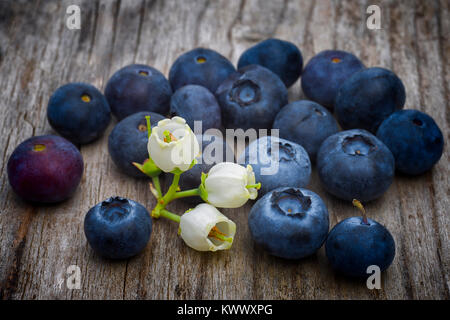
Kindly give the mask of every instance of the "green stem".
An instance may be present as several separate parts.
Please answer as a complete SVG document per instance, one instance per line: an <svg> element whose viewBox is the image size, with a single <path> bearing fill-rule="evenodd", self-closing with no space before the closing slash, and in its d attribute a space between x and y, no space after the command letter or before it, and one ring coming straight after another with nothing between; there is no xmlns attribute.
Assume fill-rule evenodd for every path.
<svg viewBox="0 0 450 320"><path fill-rule="evenodd" d="M180 223L180 216L169 211L165 209L161 209L159 213L161 214L159 215L165 218L169 219L175 222Z"/></svg>
<svg viewBox="0 0 450 320"><path fill-rule="evenodd" d="M258 190L261 188L261 183L256 183L258 184L247 185L246 188L251 189L249 188L254 188Z"/></svg>
<svg viewBox="0 0 450 320"><path fill-rule="evenodd" d="M163 197L163 203L167 204L173 197L176 192L178 188L181 173L175 173L173 178L172 183L167 192Z"/></svg>
<svg viewBox="0 0 450 320"><path fill-rule="evenodd" d="M165 138L165 142L170 143L172 141L171 137L171 133L167 130L166 129L163 133L163 134Z"/></svg>
<svg viewBox="0 0 450 320"><path fill-rule="evenodd" d="M200 192L198 188L194 189L193 189L177 192L175 193L172 199L173 200L186 197L199 196Z"/></svg>
<svg viewBox="0 0 450 320"><path fill-rule="evenodd" d="M233 239L232 237L228 237L217 229L216 227L213 227L210 231L208 235L208 237L211 237L222 241L226 241L227 242L232 243Z"/></svg>
<svg viewBox="0 0 450 320"><path fill-rule="evenodd" d="M151 126L150 117L148 114L146 117L145 115L147 125L148 137L149 138L150 138L151 132Z"/></svg>
<svg viewBox="0 0 450 320"><path fill-rule="evenodd" d="M158 193L158 199L162 198L162 192L159 178L157 175L156 177L152 177L152 179L154 186Z"/></svg>
<svg viewBox="0 0 450 320"><path fill-rule="evenodd" d="M227 237L219 234L215 234L217 235L214 235L214 237L222 241L228 242L231 243L233 239L231 237Z"/></svg>
<svg viewBox="0 0 450 320"><path fill-rule="evenodd" d="M165 207L173 198L176 192L177 191L181 173L174 173L174 177L173 178L172 183L165 195L160 199L159 198L158 203L152 211L152 216L155 218L159 218L161 212Z"/></svg>

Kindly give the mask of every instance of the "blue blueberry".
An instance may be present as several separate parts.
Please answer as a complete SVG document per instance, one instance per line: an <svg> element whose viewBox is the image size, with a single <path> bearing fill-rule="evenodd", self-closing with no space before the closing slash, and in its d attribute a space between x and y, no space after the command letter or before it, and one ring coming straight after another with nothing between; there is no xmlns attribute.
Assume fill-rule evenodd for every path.
<svg viewBox="0 0 450 320"><path fill-rule="evenodd" d="M346 79L356 72L364 68L363 63L355 56L348 52L337 50L326 50L319 53L312 58L305 67L302 76L302 89L305 95L310 99L324 106L330 110L333 110L334 104L338 89Z"/></svg>
<svg viewBox="0 0 450 320"><path fill-rule="evenodd" d="M365 129L375 134L380 123L394 112L403 108L406 99L404 86L401 80L391 71L381 68L376 67L374 68L367 68L355 73L342 84L338 91L335 102L335 109L338 121L343 129L351 129L356 128Z"/></svg>
<svg viewBox="0 0 450 320"><path fill-rule="evenodd" d="M147 146L148 142L148 134L145 116L149 115L152 127L156 125L159 121L165 118L161 115L156 113L143 111L129 116L119 122L110 133L108 141L108 151L115 165L127 175L135 177L148 177L136 168L131 162L143 163L149 156Z"/></svg>
<svg viewBox="0 0 450 320"><path fill-rule="evenodd" d="M303 60L301 52L293 43L278 39L271 38L263 41L244 51L238 62L238 70L248 65L256 64L265 67L273 72L280 77L286 87L290 87L301 75L303 64Z"/></svg>
<svg viewBox="0 0 450 320"><path fill-rule="evenodd" d="M222 119L223 123L226 128L259 129L266 129L270 128L277 113L288 101L288 94L285 86L278 76L269 70L261 66L255 65L251 65L243 68L234 73L221 84L216 93L217 98L222 110Z"/></svg>
<svg viewBox="0 0 450 320"><path fill-rule="evenodd" d="M152 221L148 212L145 207L135 201L119 197L112 197L102 202L91 208L85 216L84 225L84 229L87 240L94 251L105 258L114 259L127 259L141 252L146 246L150 238L152 230Z"/></svg>
<svg viewBox="0 0 450 320"><path fill-rule="evenodd" d="M152 67L138 64L135 64L126 66L114 73L108 81L105 90L105 95L111 107L112 113L120 120L132 114L142 111L150 111L164 115L168 115L170 104L170 99L172 92L169 82L161 72Z"/></svg>
<svg viewBox="0 0 450 320"><path fill-rule="evenodd" d="M59 136L49 135L32 137L26 140L16 147L10 157L7 164L7 173L10 184L15 193L25 200L40 203L54 203L62 201L70 197L76 190L81 180L83 173L84 165L82 156L77 147L67 140Z"/></svg>
<svg viewBox="0 0 450 320"><path fill-rule="evenodd" d="M186 85L186 86L179 88L172 96L170 104L170 110L171 116L179 116L185 119L187 124L194 130L194 121L202 121L202 132L203 132L211 128L221 128L221 110L215 97L209 90L204 87L197 85Z"/></svg>
<svg viewBox="0 0 450 320"><path fill-rule="evenodd" d="M394 155L396 168L399 171L406 174L415 175L421 174L431 169L439 160L443 152L444 141L443 134L433 119L426 114L417 110L402 110L395 112L382 123L378 129L377 136L380 140L384 142Z"/></svg>
<svg viewBox="0 0 450 320"><path fill-rule="evenodd" d="M369 277L371 273L367 274L367 268L372 265L377 265L382 272L387 269L391 264L395 255L395 243L391 234L384 226L373 220L369 219L365 222L362 217L352 217L339 222L330 232L327 238L325 246L326 250L326 255L333 269L347 276L360 277Z"/></svg>
<svg viewBox="0 0 450 320"><path fill-rule="evenodd" d="M201 183L201 176L202 172L207 173L215 164L223 162L235 162L234 151L221 137L205 133L201 135L196 135L198 142L202 145L201 156L197 158L198 163L189 170L183 173L179 183L181 190L186 190L198 188ZM192 204L200 203L201 199L198 197L187 197L183 200Z"/></svg>
<svg viewBox="0 0 450 320"><path fill-rule="evenodd" d="M303 147L293 142L279 138L270 136L266 136L258 139L249 144L243 153L239 157L238 163L252 166L255 174L256 181L261 183L261 189L257 192L261 196L274 189L281 187L303 187L307 186L310 180L311 172L311 163L307 153Z"/></svg>
<svg viewBox="0 0 450 320"><path fill-rule="evenodd" d="M203 48L197 48L183 54L176 59L169 72L169 80L173 90L175 91L184 86L190 84L196 84L205 87L213 93L214 93L220 84L231 74L235 72L235 68L229 60L214 50Z"/></svg>
<svg viewBox="0 0 450 320"><path fill-rule="evenodd" d="M313 192L306 189L287 187L273 190L260 199L253 205L248 218L248 222L251 235L256 244L261 246L272 255L288 259L300 259L314 254L322 245L325 241L328 233L329 225L329 216L327 208L321 198Z"/></svg>
<svg viewBox="0 0 450 320"><path fill-rule="evenodd" d="M308 153L309 157L312 162L316 162L316 156L321 143L329 136L339 131L337 123L333 116L327 109L312 101L304 100L300 100L288 104L282 108L275 118L272 128L279 129L279 137L292 141L301 145Z"/></svg>
<svg viewBox="0 0 450 320"><path fill-rule="evenodd" d="M356 129L337 133L329 137L322 143L317 156L317 166L320 180L323 186L328 192L341 199L351 201L355 199L366 202L380 197L389 187L393 181L395 170L395 163L394 158L390 150L378 139L370 133L364 130Z"/></svg>
<svg viewBox="0 0 450 320"><path fill-rule="evenodd" d="M110 122L110 108L107 101L101 92L91 85L86 83L69 83L60 87L54 92L49 101L47 109L47 117L50 124L54 130L72 142L78 144L85 144L94 141L102 135Z"/></svg>

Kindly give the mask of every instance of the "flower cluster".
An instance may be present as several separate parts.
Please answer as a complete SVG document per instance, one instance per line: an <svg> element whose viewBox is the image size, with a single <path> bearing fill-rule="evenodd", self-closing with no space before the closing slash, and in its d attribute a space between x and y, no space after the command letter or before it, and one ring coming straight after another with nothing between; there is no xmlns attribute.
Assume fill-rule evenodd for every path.
<svg viewBox="0 0 450 320"><path fill-rule="evenodd" d="M181 174L193 167L196 163L195 159L199 154L199 144L195 135L184 119L176 116L171 119L166 119L159 121L157 126L152 129L150 125L150 117L147 116L147 127L149 131L148 148L149 158L143 164L133 163L137 168L153 179L149 189L158 201L152 212L152 218L164 217L179 223L179 234L188 246L199 251L213 251L229 249L232 245L236 229L236 224L220 212L217 208L237 208L242 206L250 199L256 199L261 184L256 182L253 170L250 164L246 167L230 162L219 163L212 167L208 173L202 173L201 182L199 188L188 190L180 190L179 183ZM173 200L190 196L198 196L207 203L202 203L180 216L167 210L166 206ZM173 174L172 184L164 195L161 189L158 177L162 172Z"/></svg>

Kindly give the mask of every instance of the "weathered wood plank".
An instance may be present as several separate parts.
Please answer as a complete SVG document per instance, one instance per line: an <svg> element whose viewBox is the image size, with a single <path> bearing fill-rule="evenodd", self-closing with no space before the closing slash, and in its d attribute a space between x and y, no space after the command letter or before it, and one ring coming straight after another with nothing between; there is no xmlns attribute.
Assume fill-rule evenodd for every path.
<svg viewBox="0 0 450 320"><path fill-rule="evenodd" d="M303 52L305 63L317 52L330 48L348 50L361 57L367 66L381 66L393 69L404 81L407 92L406 107L420 109L433 116L449 141L450 57L450 44L447 33L450 23L450 4L446 1L382 1L382 30L368 30L365 25L367 1L262 1L252 0L208 1L145 0L135 1L68 1L0 1L0 91L1 124L0 243L0 298L27 299L253 299L297 299L336 298L340 299L449 298L449 188L449 152L447 146L441 160L431 172L416 178L398 176L389 190L382 198L367 205L369 214L389 228L396 240L397 255L392 266L383 276L382 290L368 290L364 283L349 280L334 274L328 265L323 248L314 256L299 262L291 262L269 256L252 243L247 225L247 216L252 204L236 210L222 210L237 223L238 231L232 250L215 254L201 253L191 250L176 236L177 226L168 221L154 221L152 239L143 253L127 261L113 262L100 259L88 246L83 231L84 215L90 207L109 196L120 195L134 199L151 208L154 204L145 180L132 179L119 172L110 160L107 150L107 137L114 124L114 119L103 138L81 148L85 170L80 188L72 199L55 206L32 206L15 197L9 186L5 169L7 159L17 145L30 136L53 132L46 120L46 104L52 92L63 83L74 81L88 81L103 90L107 80L115 70L134 62L152 65L167 75L171 64L179 54L197 46L214 48L235 62L246 48L268 37L277 37L295 42ZM352 206L325 194L314 171L310 188L322 196L329 209L331 225L357 213ZM82 9L82 29L78 31L65 28L65 9L70 4L79 4ZM74 264L81 268L81 290L70 290L61 281L67 277L66 268ZM299 81L289 91L290 100L304 98ZM172 210L181 213L189 207L182 201L170 205Z"/></svg>

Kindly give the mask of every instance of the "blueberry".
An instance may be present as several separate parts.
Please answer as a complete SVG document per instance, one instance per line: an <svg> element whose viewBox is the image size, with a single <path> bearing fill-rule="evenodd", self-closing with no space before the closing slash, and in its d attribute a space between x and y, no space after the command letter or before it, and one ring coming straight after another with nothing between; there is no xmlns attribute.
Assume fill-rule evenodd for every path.
<svg viewBox="0 0 450 320"><path fill-rule="evenodd" d="M261 66L255 65L250 65L243 68L234 73L221 84L216 93L217 98L222 110L222 120L226 128L259 129L266 129L270 128L277 113L288 101L288 94L285 86L278 76L269 70Z"/></svg>
<svg viewBox="0 0 450 320"><path fill-rule="evenodd" d="M120 120L132 114L142 111L150 111L164 115L168 115L170 100L172 92L169 82L161 72L152 67L144 65L134 64L125 67L114 73L107 83L105 90L105 95L111 107L112 113Z"/></svg>
<svg viewBox="0 0 450 320"><path fill-rule="evenodd" d="M355 73L342 84L338 91L335 102L335 108L338 121L341 126L345 129L351 129L356 128L365 129L375 134L380 123L394 112L403 108L405 101L405 89L401 80L391 71L381 68L374 68L367 68Z"/></svg>
<svg viewBox="0 0 450 320"><path fill-rule="evenodd" d="M384 142L394 155L396 168L399 171L406 174L415 175L421 174L431 169L439 160L443 152L444 141L443 134L433 119L426 114L417 110L402 110L395 112L382 123L378 129L377 136L380 140Z"/></svg>
<svg viewBox="0 0 450 320"><path fill-rule="evenodd" d="M270 136L266 136L252 142L239 157L238 163L252 166L255 174L256 181L261 183L261 189L257 192L261 196L276 188L283 187L303 187L307 186L310 180L311 172L311 163L307 153L303 147L293 142L279 138Z"/></svg>
<svg viewBox="0 0 450 320"><path fill-rule="evenodd" d="M238 69L253 64L260 65L270 70L280 77L287 88L294 84L301 74L303 65L303 60L301 52L293 43L278 39L271 38L261 42L243 52L238 62Z"/></svg>
<svg viewBox="0 0 450 320"><path fill-rule="evenodd" d="M194 130L194 121L202 121L202 132L203 132L210 128L221 128L221 110L215 97L209 90L204 87L197 85L186 85L186 86L179 88L172 96L170 104L170 112L172 116L179 116L185 119L187 124Z"/></svg>
<svg viewBox="0 0 450 320"><path fill-rule="evenodd" d="M389 187L393 181L395 169L395 163L394 158L390 150L378 139L370 133L364 130L355 129L337 133L329 137L322 143L317 156L317 166L320 180L323 186L328 192L341 199L350 201L356 199L363 201L369 201L380 197Z"/></svg>
<svg viewBox="0 0 450 320"><path fill-rule="evenodd" d="M60 87L54 92L49 101L47 109L47 117L49 122L53 129L67 139L77 144L85 144L93 141L100 137L107 127L110 121L110 108L103 94L92 85L84 83L69 83Z"/></svg>
<svg viewBox="0 0 450 320"><path fill-rule="evenodd" d="M328 233L329 225L329 216L327 208L321 198L313 192L306 189L288 187L273 190L257 201L253 206L249 215L248 222L251 235L256 244L261 246L271 254L282 258L291 259L300 259L314 254L322 245L325 241Z"/></svg>
<svg viewBox="0 0 450 320"><path fill-rule="evenodd" d="M145 248L150 238L152 230L152 221L148 212L145 207L135 201L119 197L112 197L91 208L85 216L84 225L85 234L88 242L95 252L104 257L110 259L126 259L136 255Z"/></svg>
<svg viewBox="0 0 450 320"><path fill-rule="evenodd" d="M387 269L393 261L395 254L395 243L391 234L384 226L373 220L369 219L365 222L362 217L352 217L339 222L330 232L327 238L325 246L326 250L326 255L333 269L345 275L356 277L368 277L367 268L372 265L377 265L382 272Z"/></svg>
<svg viewBox="0 0 450 320"><path fill-rule="evenodd" d="M161 115L156 113L143 111L129 116L119 122L110 133L108 141L108 151L115 165L127 175L135 177L148 177L135 167L132 162L142 163L149 157L147 145L148 143L148 134L145 116L149 115L152 127L156 125L159 121L165 118Z"/></svg>
<svg viewBox="0 0 450 320"><path fill-rule="evenodd" d="M207 173L215 164L223 162L235 162L234 152L231 148L221 137L205 133L201 135L196 135L198 142L202 145L201 156L197 158L198 163L189 170L182 174L179 185L182 190L186 190L198 188L201 183L201 176L202 172ZM199 197L182 198L192 204L202 202Z"/></svg>
<svg viewBox="0 0 450 320"><path fill-rule="evenodd" d="M290 103L283 107L277 115L273 124L272 128L279 129L279 133L280 137L300 144L307 152L312 162L315 162L318 150L322 142L329 136L339 131L337 123L333 116L327 109L312 101L305 100L301 100Z"/></svg>
<svg viewBox="0 0 450 320"><path fill-rule="evenodd" d="M326 50L319 53L312 58L305 67L302 75L302 79L301 83L304 94L310 99L333 111L336 96L339 88L346 79L356 72L364 68L363 63L355 56L348 52L337 50Z"/></svg>
<svg viewBox="0 0 450 320"><path fill-rule="evenodd" d="M83 159L77 148L70 142L62 137L50 135L33 137L26 140L16 147L9 159L7 165L7 171L10 184L15 193L25 200L42 203L52 203L59 202L68 198L74 193L80 182L83 172Z"/></svg>
<svg viewBox="0 0 450 320"><path fill-rule="evenodd" d="M235 72L235 68L229 60L214 50L202 48L196 48L179 56L171 67L169 74L169 81L174 91L188 84L196 84L205 87L213 93L214 93L219 85L231 74Z"/></svg>

